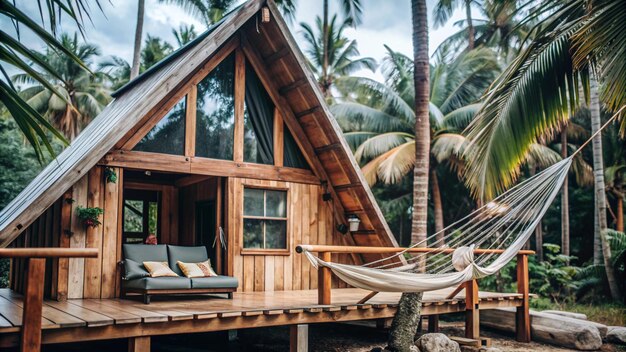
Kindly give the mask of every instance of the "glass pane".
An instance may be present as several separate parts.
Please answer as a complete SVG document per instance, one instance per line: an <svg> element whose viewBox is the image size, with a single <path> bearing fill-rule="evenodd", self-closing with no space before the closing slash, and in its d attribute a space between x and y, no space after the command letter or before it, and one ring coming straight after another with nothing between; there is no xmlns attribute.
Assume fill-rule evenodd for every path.
<svg viewBox="0 0 626 352"><path fill-rule="evenodd" d="M285 124L284 127L284 138L283 142L284 148L284 166L288 167L304 169L310 170L308 163L305 158L296 141L289 130Z"/></svg>
<svg viewBox="0 0 626 352"><path fill-rule="evenodd" d="M260 189L248 188L244 188L244 215L251 216L264 216L264 191Z"/></svg>
<svg viewBox="0 0 626 352"><path fill-rule="evenodd" d="M153 128L133 149L139 151L179 155L184 155L185 125L186 97L183 97Z"/></svg>
<svg viewBox="0 0 626 352"><path fill-rule="evenodd" d="M243 240L243 244L244 248L263 248L263 233L262 229L263 225L263 220L253 219L244 219Z"/></svg>
<svg viewBox="0 0 626 352"><path fill-rule="evenodd" d="M266 197L266 216L271 217L287 217L286 211L287 201L287 192L283 191L275 191L267 190Z"/></svg>
<svg viewBox="0 0 626 352"><path fill-rule="evenodd" d="M157 236L158 209L158 203L154 202L150 202L149 205L149 209L148 207L149 212L148 217L149 235L153 235Z"/></svg>
<svg viewBox="0 0 626 352"><path fill-rule="evenodd" d="M259 153L259 143L252 124L248 110L246 105L244 112L244 162L263 163L261 157Z"/></svg>
<svg viewBox="0 0 626 352"><path fill-rule="evenodd" d="M124 209L124 232L143 232L143 201L139 200L125 200Z"/></svg>
<svg viewBox="0 0 626 352"><path fill-rule="evenodd" d="M265 249L286 249L286 220L266 220L265 223Z"/></svg>
<svg viewBox="0 0 626 352"><path fill-rule="evenodd" d="M234 53L218 65L212 72L198 84L196 131L196 156L219 159L233 160L234 120Z"/></svg>

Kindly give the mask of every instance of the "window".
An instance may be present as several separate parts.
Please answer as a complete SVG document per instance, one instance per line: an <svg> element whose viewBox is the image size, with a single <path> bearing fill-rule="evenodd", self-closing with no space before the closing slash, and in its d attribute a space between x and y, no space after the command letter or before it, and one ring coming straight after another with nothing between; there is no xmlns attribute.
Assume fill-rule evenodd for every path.
<svg viewBox="0 0 626 352"><path fill-rule="evenodd" d="M151 152L169 154L180 155L184 155L185 127L186 99L184 96L143 138L133 149L139 151Z"/></svg>
<svg viewBox="0 0 626 352"><path fill-rule="evenodd" d="M281 190L269 190L254 188L244 188L244 204L243 249L278 249L287 250L287 191Z"/></svg>
<svg viewBox="0 0 626 352"><path fill-rule="evenodd" d="M123 243L143 243L145 239L150 235L154 235L159 239L159 206L160 192L139 190L125 189L124 194L123 221Z"/></svg>
<svg viewBox="0 0 626 352"><path fill-rule="evenodd" d="M233 160L234 129L234 53L227 57L200 82L197 87L196 137L196 156L227 160Z"/></svg>
<svg viewBox="0 0 626 352"><path fill-rule="evenodd" d="M248 63L246 66L245 91L244 120L244 161L247 162L274 165L273 147L274 139L273 133L274 127L274 105L253 68Z"/></svg>
<svg viewBox="0 0 626 352"><path fill-rule="evenodd" d="M288 167L311 170L307 161L292 135L286 125L284 125L284 166Z"/></svg>

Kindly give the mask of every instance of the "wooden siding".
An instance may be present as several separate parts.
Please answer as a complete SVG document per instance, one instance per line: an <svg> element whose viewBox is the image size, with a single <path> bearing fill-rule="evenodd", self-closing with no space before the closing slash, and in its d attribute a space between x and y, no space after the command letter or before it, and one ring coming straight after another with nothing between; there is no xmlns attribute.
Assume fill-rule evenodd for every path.
<svg viewBox="0 0 626 352"><path fill-rule="evenodd" d="M303 256L296 253L294 249L296 245L306 243L345 245L345 236L334 230L334 224L331 204L322 200L322 186L315 185L287 182L257 180L253 179L230 178L228 184L228 216L230 220L228 225L229 247L229 273L240 280L239 292L296 290L317 288L317 272ZM289 246L289 255L279 254L272 255L266 254L242 254L243 238L243 191L245 186L287 189L289 204L287 211L288 223L287 233ZM353 264L352 258L344 253L333 256L333 261ZM334 281L333 287L346 287L344 282Z"/></svg>
<svg viewBox="0 0 626 352"><path fill-rule="evenodd" d="M182 245L195 245L195 221L196 213L195 206L197 201L216 200L217 182L217 178L211 178L204 181L192 184L188 186L179 189L180 205L180 219L179 244Z"/></svg>

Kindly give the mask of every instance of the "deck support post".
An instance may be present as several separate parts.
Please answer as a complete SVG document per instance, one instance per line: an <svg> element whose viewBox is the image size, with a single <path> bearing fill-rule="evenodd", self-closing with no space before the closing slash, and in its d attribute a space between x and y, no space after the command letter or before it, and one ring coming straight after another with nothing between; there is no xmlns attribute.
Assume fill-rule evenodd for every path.
<svg viewBox="0 0 626 352"><path fill-rule="evenodd" d="M473 280L466 282L465 291L466 318L465 327L465 334L466 338L475 339L479 339L480 335L479 324L479 304L478 285L476 280Z"/></svg>
<svg viewBox="0 0 626 352"><path fill-rule="evenodd" d="M150 352L151 346L151 337L149 336L141 336L137 337L132 337L128 339L128 352Z"/></svg>
<svg viewBox="0 0 626 352"><path fill-rule="evenodd" d="M331 275L331 269L320 265L318 269L318 304L323 305L331 305L331 290L332 286ZM327 262L331 261L331 252L320 252L319 255L321 260Z"/></svg>
<svg viewBox="0 0 626 352"><path fill-rule="evenodd" d="M41 332L42 318L43 292L46 258L28 258L26 278L27 277L24 300L20 348L20 352L36 352L41 350Z"/></svg>
<svg viewBox="0 0 626 352"><path fill-rule="evenodd" d="M295 325L290 325L290 352L308 352L308 324L299 324Z"/></svg>
<svg viewBox="0 0 626 352"><path fill-rule="evenodd" d="M531 333L529 309L529 284L528 261L528 256L524 254L517 254L517 285L518 293L522 294L522 305L516 308L516 337L517 341L527 343L531 341Z"/></svg>
<svg viewBox="0 0 626 352"><path fill-rule="evenodd" d="M428 332L431 333L438 333L439 331L439 315L429 315L428 318Z"/></svg>

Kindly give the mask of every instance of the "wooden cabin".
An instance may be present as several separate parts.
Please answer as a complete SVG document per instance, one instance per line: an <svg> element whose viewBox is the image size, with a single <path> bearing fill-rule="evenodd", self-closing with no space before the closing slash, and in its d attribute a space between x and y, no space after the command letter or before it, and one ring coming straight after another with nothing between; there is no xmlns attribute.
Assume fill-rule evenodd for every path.
<svg viewBox="0 0 626 352"><path fill-rule="evenodd" d="M217 272L238 278L240 292L313 289L317 287L317 277L308 261L293 251L297 244L317 244L391 246L396 244L336 122L330 113L303 56L280 16L273 11L268 23L259 15L264 1L250 1L237 9L207 31L114 93L114 99L90 124L0 215L0 246L25 247L98 248L102 255L96 259L61 259L47 262L45 296L59 300L85 298L110 298L119 296L121 247L125 243L143 243L150 234L161 244L206 245ZM25 270L23 261L14 259L11 271L11 289L23 292ZM99 226L88 226L80 216L81 210L100 208ZM347 263L361 262L361 256L341 254L332 259ZM357 231L348 231L348 217L358 217L360 223Z"/></svg>
<svg viewBox="0 0 626 352"><path fill-rule="evenodd" d="M306 351L307 324L375 319L380 323L396 314L400 293L372 293L347 286L332 275L328 268L313 269L308 260L294 249L300 244L313 245L322 259L351 264L370 262L401 250L396 243L373 196L295 41L272 0L250 0L231 12L210 29L114 93L114 99L85 130L0 213L0 257L11 257L10 289L0 289L0 349L20 345L22 351L38 351L42 344L128 339L128 351L150 351L151 336L283 325L290 325L292 351ZM149 238L163 244L206 246L216 272L237 278L240 284L231 301L209 297L173 298L150 304L120 298L122 244L144 242ZM518 260L518 293L503 294L478 291L477 281L424 295L422 314L429 316L429 329L436 330L438 314L466 312L466 335L479 344L478 310L500 307L518 307L518 340L530 341L527 253L519 253ZM350 230L349 220L359 219L357 228Z"/></svg>

